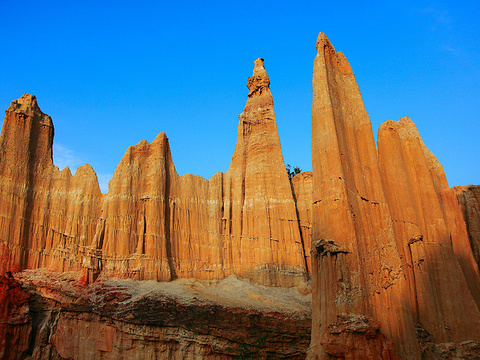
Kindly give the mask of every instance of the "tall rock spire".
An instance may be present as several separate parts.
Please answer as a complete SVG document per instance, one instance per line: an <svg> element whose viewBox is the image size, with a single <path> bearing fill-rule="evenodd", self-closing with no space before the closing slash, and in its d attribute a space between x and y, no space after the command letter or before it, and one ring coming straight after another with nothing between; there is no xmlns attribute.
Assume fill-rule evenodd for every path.
<svg viewBox="0 0 480 360"><path fill-rule="evenodd" d="M43 113L39 107L35 95L24 94L20 99L12 101L11 105L5 112L6 115L0 138L0 145L2 162L0 162L2 167L8 166L8 161L14 161L16 165L15 168L20 169L24 168L34 172L38 166L47 166L53 163L52 155L53 155L52 149L54 132L53 124L50 116Z"/></svg>
<svg viewBox="0 0 480 360"><path fill-rule="evenodd" d="M258 59L247 85L249 92L245 108L239 119L237 144L229 170L225 174L217 173L209 180L189 174L177 176L166 136L161 133L151 144L144 140L128 149L115 171L103 203L103 212L97 238L102 238L102 271L107 275L164 280L186 277L217 279L234 274L266 285L287 286L297 285L305 280L307 273L302 239L293 195L284 164L269 85L269 79L264 67L263 59ZM98 247L98 241L91 247Z"/></svg>
<svg viewBox="0 0 480 360"><path fill-rule="evenodd" d="M348 62L342 53L337 53L325 35L321 32L317 40L317 53L314 64L313 77L312 131L313 187L313 201L312 262L313 323L312 330L311 359L327 358L331 355L336 355L330 345L339 334L329 331L338 324L358 321L366 326L376 321L381 325L379 334L394 341L396 352L403 358L418 358L419 350L415 336L410 306L404 299L408 291L399 255L397 251L391 220L382 187L378 165L377 153L370 121L365 109L355 78ZM348 354L354 358L366 358L369 341L379 341L388 349L388 341L383 339L355 340L359 344ZM381 358L380 354L372 353L370 358Z"/></svg>
<svg viewBox="0 0 480 360"><path fill-rule="evenodd" d="M379 127L377 152L369 119L353 74L347 61L341 53L337 53L323 33L317 39L317 54L314 65L313 79L312 131L313 187L312 269L313 317L310 359L343 357L345 351L354 359L384 359L385 355L375 350L380 346L392 356L408 359L431 358L445 344L459 344L480 339L479 322L480 278L461 213L453 191L448 186L442 166L424 144L413 122L406 117L397 122L388 120ZM389 352L391 340L395 346L395 354ZM365 336L369 331L376 333L375 337Z"/></svg>
<svg viewBox="0 0 480 360"><path fill-rule="evenodd" d="M256 279L262 283L295 285L306 275L305 257L292 190L286 171L276 124L272 95L269 88L270 81L264 67L264 59L256 59L253 74L248 80L247 86L249 90L248 99L243 112L239 116L236 147L229 168L224 177L224 225L223 232L228 242L232 242L231 251L227 258L241 266L246 277ZM276 264L274 270L270 264Z"/></svg>

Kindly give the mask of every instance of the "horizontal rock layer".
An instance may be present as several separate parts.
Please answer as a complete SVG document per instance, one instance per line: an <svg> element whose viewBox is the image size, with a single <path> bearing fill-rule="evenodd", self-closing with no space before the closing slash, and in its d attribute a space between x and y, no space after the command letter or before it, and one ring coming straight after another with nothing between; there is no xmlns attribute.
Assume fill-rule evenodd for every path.
<svg viewBox="0 0 480 360"><path fill-rule="evenodd" d="M75 280L79 276L75 272L57 273L41 270L29 270L17 273L4 294L12 298L18 294L19 289L25 294L23 298L17 298L16 307L22 307L21 318L22 328L11 322L3 327L10 333L9 342L18 346L6 348L34 359L55 359L60 358L89 359L99 358L110 359L227 359L250 358L304 359L310 336L310 297L299 293L295 290L269 288L231 277L222 281L209 281L178 280L171 283L159 283L151 281L115 280L100 280L93 284L84 287ZM14 356L4 356L8 359L19 358ZM15 310L10 306L10 315ZM246 294L248 299L241 299Z"/></svg>

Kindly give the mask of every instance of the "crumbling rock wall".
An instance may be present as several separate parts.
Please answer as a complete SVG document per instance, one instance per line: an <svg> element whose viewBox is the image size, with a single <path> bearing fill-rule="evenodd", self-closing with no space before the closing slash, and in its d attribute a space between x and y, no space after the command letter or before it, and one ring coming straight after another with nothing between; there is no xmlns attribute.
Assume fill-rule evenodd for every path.
<svg viewBox="0 0 480 360"><path fill-rule="evenodd" d="M282 294L276 289L270 289L233 277L218 282L179 280L170 283L146 281L100 279L95 283L84 286L76 280L77 272L52 272L39 269L20 272L10 279L0 278L3 296L9 297L1 317L9 321L0 323L3 344L0 358L5 359L143 359L212 359L223 360L244 358L267 359L304 359L309 342L311 321L309 296L300 294L294 289L284 289ZM249 298L242 302L232 295L233 290L240 294L250 294Z"/></svg>

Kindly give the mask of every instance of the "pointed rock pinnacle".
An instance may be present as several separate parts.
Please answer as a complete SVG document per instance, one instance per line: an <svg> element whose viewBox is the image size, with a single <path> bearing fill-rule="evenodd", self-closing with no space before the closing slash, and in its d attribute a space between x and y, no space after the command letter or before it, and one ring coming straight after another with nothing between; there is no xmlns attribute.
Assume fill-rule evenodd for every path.
<svg viewBox="0 0 480 360"><path fill-rule="evenodd" d="M268 75L264 67L264 58L260 58L254 61L254 65L255 63L253 74L248 80L247 86L249 90L248 97L258 96L262 95L265 91L269 89L269 85L270 83Z"/></svg>

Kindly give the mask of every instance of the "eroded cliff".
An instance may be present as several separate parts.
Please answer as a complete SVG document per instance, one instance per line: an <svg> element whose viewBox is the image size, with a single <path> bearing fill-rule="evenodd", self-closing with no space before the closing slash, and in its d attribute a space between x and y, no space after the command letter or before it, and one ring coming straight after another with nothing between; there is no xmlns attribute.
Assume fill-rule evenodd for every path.
<svg viewBox="0 0 480 360"><path fill-rule="evenodd" d="M349 359L384 359L388 358L425 359L454 356L478 356L480 333L479 291L480 279L459 207L453 192L448 186L443 169L431 152L426 148L410 118L402 118L399 122L388 121L380 126L376 148L370 122L351 68L343 54L336 51L322 32L318 37L313 76L312 134L313 177L312 274L313 308L312 341L309 353L310 359L330 359L339 357ZM467 343L475 351L465 350L465 355L458 355Z"/></svg>
<svg viewBox="0 0 480 360"><path fill-rule="evenodd" d="M181 177L176 173L166 135L161 132L151 144L144 140L127 150L110 181L108 194L102 195L93 169L88 165L79 168L73 177L67 167L61 173L52 162L53 125L50 117L42 113L34 96L24 95L7 109L1 140L0 174L2 178L0 207L2 256L5 260L4 270L18 271L24 269L45 267L61 271L83 271L82 282L92 282L101 274L117 277L169 281L177 278L220 279L234 274L261 284L290 287L309 280L303 239L291 186L286 172L276 125L269 79L262 59L258 59L247 85L249 92L245 109L239 117L237 145L228 172L215 174L210 180L188 174Z"/></svg>
<svg viewBox="0 0 480 360"><path fill-rule="evenodd" d="M312 137L313 170L288 179L278 135L269 78L262 59L256 59L252 76L248 80L248 99L239 120L236 146L229 169L207 180L191 174L177 175L166 135L162 132L150 143L144 140L128 149L116 169L106 194L101 194L94 170L85 164L72 176L68 168L61 171L52 162L53 126L51 118L41 112L34 95L24 95L7 109L0 139L0 228L1 286L0 357L7 359L115 358L198 359L269 358L304 359L311 331L308 359L436 359L480 357L480 303L478 186L449 188L442 166L424 143L409 117L381 124L376 148L372 127L350 65L343 54L336 51L324 34L318 35L313 74ZM308 283L312 279L312 300Z"/></svg>
<svg viewBox="0 0 480 360"><path fill-rule="evenodd" d="M295 289L274 288L253 284L249 281L232 276L220 281L191 280L181 279L171 282L99 279L93 284L85 286L78 282L77 272L53 272L39 269L20 272L10 279L0 277L1 292L6 299L2 320L8 316L9 321L0 323L0 331L4 338L2 359L179 359L227 359L250 358L304 359L309 340L311 318L309 295L302 295Z"/></svg>

